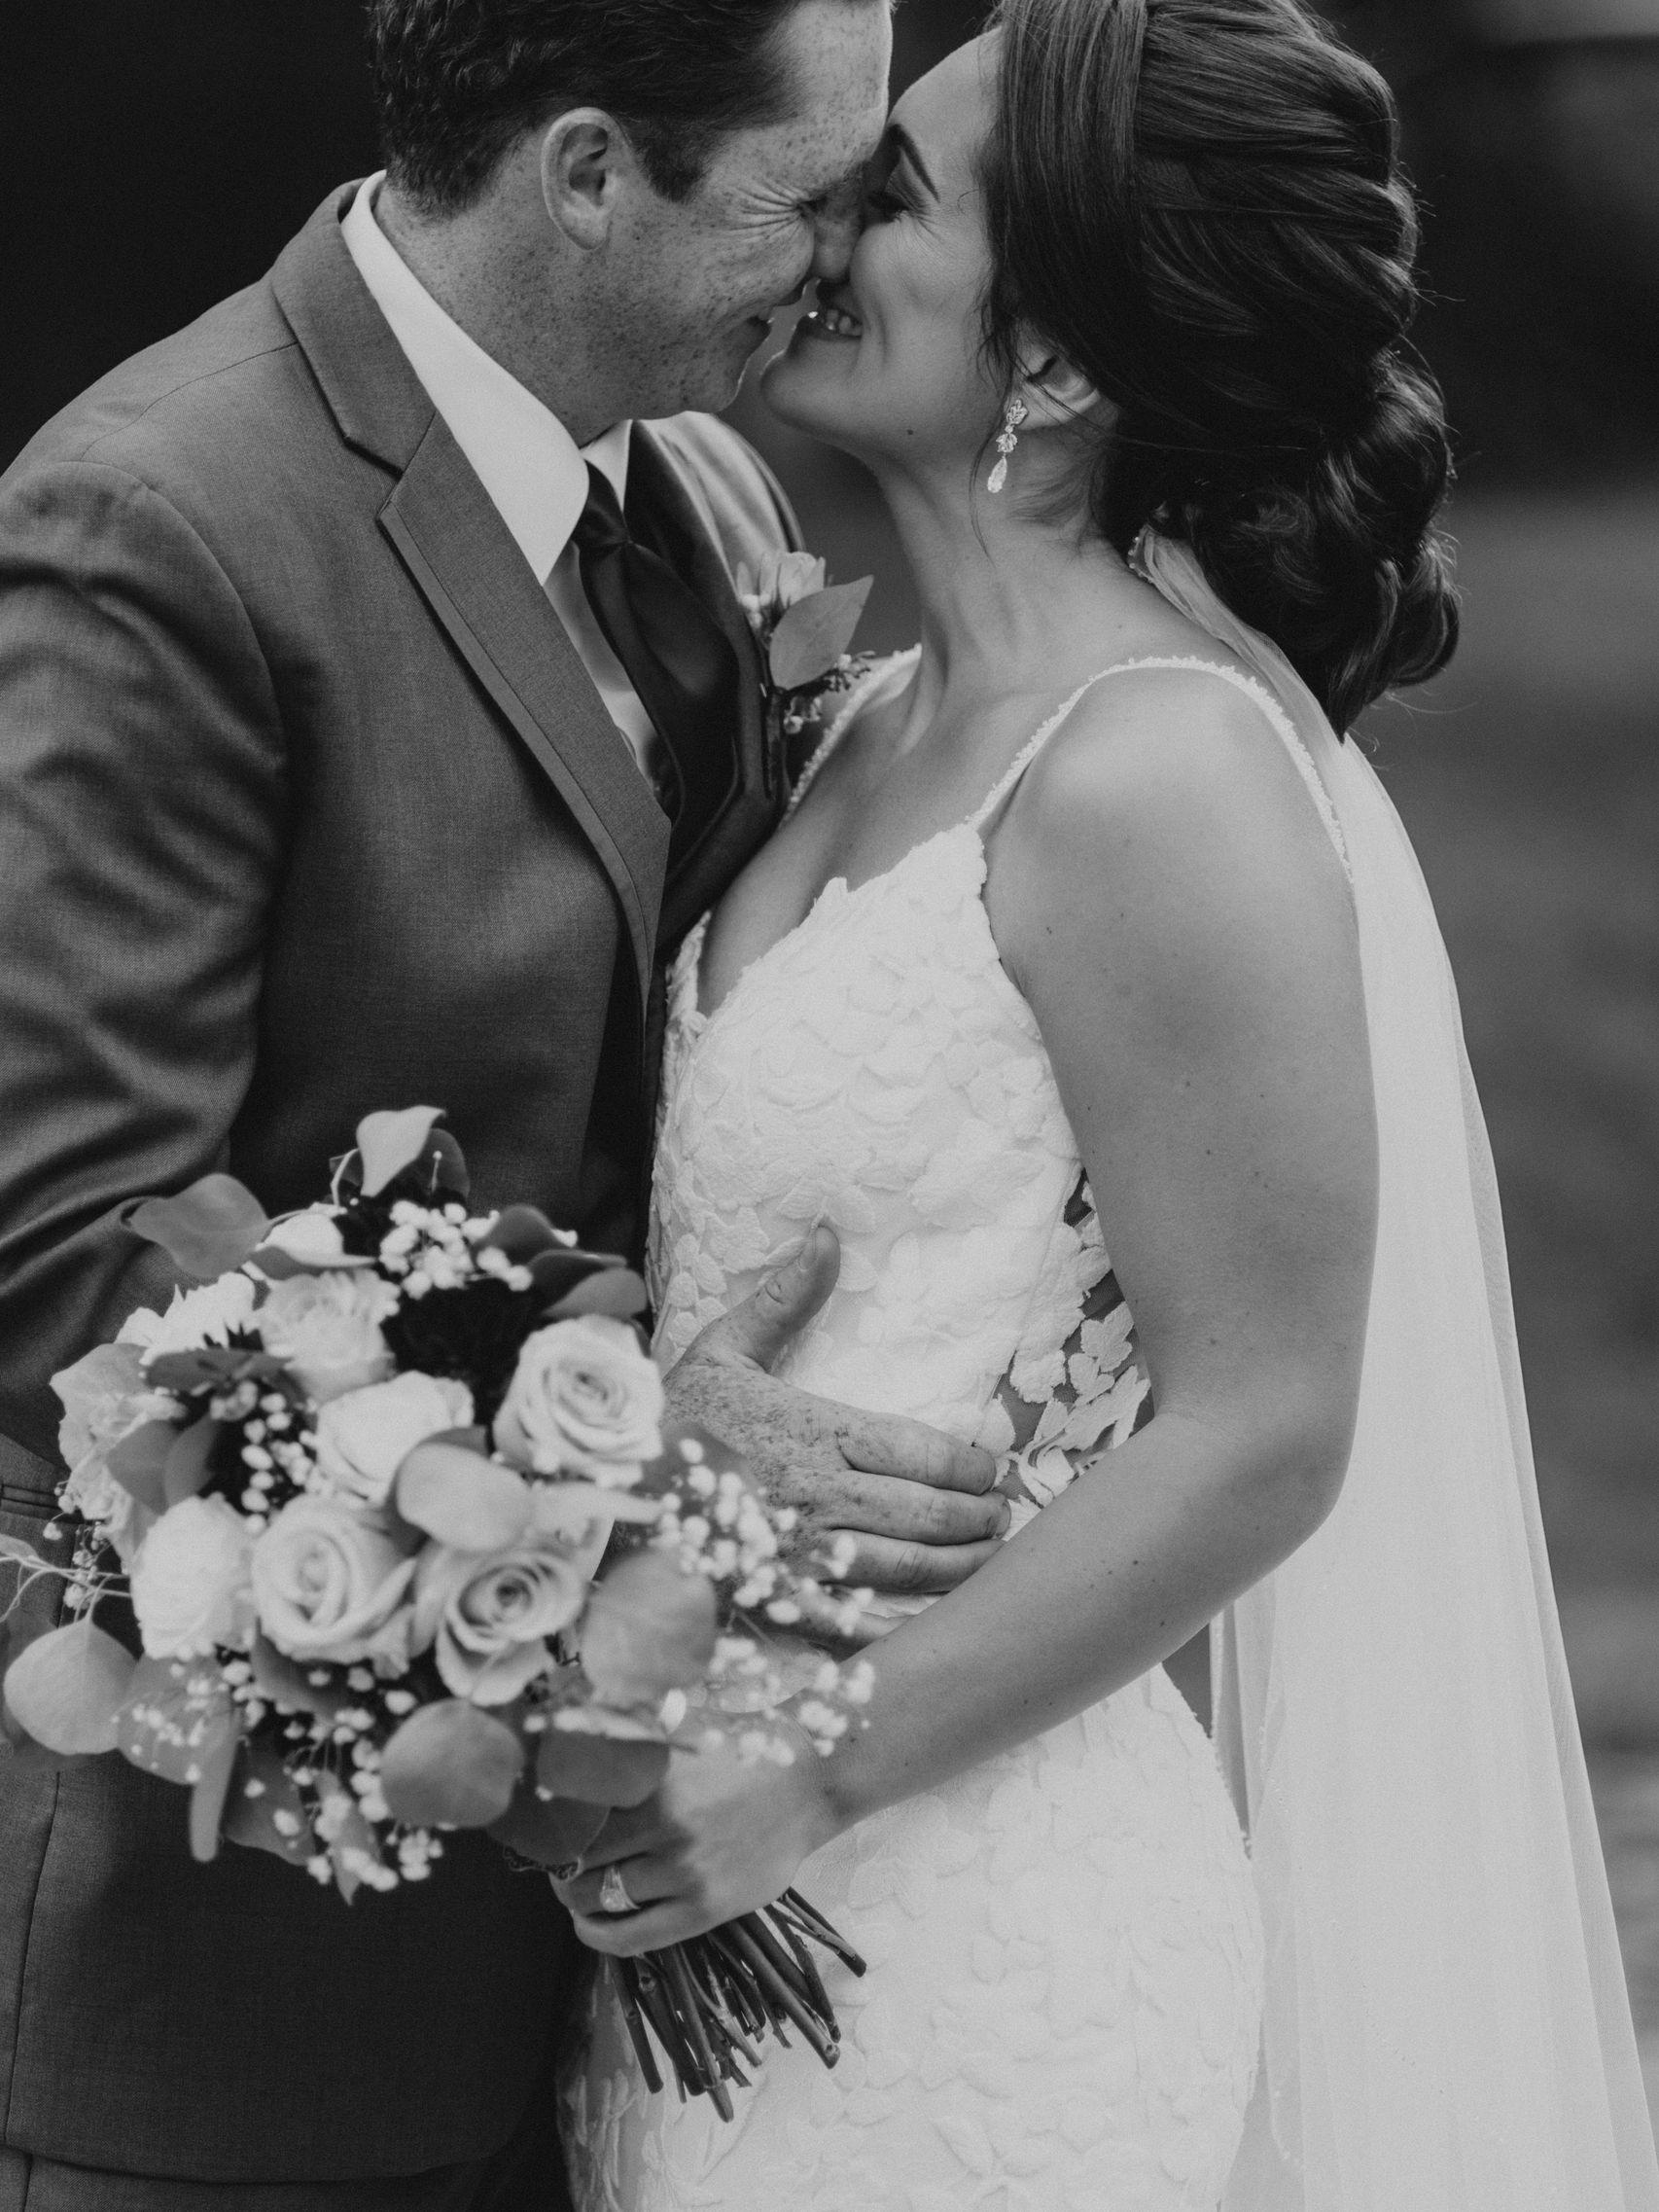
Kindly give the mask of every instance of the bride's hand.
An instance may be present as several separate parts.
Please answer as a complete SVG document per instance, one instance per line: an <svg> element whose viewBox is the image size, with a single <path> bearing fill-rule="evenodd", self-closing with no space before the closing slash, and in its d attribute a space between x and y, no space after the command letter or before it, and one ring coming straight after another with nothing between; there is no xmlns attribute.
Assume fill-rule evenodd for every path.
<svg viewBox="0 0 1659 2212"><path fill-rule="evenodd" d="M553 1885L573 1915L580 1938L597 1951L627 1955L680 1942L772 1902L791 1885L802 1861L835 1833L839 1825L825 1785L826 1763L802 1739L793 1766L783 1767L767 1760L744 1761L728 1746L677 1753L662 1788L641 1806L616 1811L582 1858L579 1875ZM606 1873L614 1867L636 1911L607 1914L600 1902Z"/></svg>
<svg viewBox="0 0 1659 2212"><path fill-rule="evenodd" d="M808 1572L832 1571L845 1586L905 1595L955 1588L995 1553L1008 1519L1007 1502L995 1492L996 1463L988 1453L910 1418L865 1412L792 1387L767 1372L832 1292L839 1267L839 1246L831 1231L822 1227L809 1233L798 1256L767 1278L748 1301L701 1334L665 1379L671 1414L700 1423L743 1454L770 1504L797 1513L791 1558Z"/></svg>

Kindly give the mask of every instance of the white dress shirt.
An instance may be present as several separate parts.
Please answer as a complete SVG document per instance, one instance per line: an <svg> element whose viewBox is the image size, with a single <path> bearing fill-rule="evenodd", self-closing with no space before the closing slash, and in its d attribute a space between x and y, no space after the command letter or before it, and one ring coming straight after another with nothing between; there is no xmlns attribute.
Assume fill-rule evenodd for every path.
<svg viewBox="0 0 1659 2212"><path fill-rule="evenodd" d="M421 383L543 586L610 714L649 779L660 743L650 717L595 619L582 586L572 533L587 499L589 462L608 478L620 503L625 499L632 424L620 421L582 449L552 412L448 316L404 262L374 219L373 204L384 171L362 184L341 223L342 237L359 272Z"/></svg>

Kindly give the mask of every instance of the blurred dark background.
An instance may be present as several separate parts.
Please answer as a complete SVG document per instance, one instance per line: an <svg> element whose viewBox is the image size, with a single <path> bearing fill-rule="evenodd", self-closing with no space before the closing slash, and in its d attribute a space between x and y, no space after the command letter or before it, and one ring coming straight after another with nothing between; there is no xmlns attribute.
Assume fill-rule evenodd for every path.
<svg viewBox="0 0 1659 2212"><path fill-rule="evenodd" d="M1447 932L1502 1179L1546 1519L1635 1987L1659 2085L1659 0L1333 0L1328 13L1394 81L1427 218L1421 346L1444 383L1459 438L1462 479L1451 516L1467 605L1465 649L1436 684L1374 710L1364 733L1414 835ZM333 184L375 165L356 0L58 0L38 9L13 2L0 17L0 466L56 407L109 366L258 275ZM747 391L733 413L780 468L836 575L878 574L863 643L908 642L911 603L867 481L855 465L780 432ZM898 18L897 89L977 26L979 0L905 0Z"/></svg>

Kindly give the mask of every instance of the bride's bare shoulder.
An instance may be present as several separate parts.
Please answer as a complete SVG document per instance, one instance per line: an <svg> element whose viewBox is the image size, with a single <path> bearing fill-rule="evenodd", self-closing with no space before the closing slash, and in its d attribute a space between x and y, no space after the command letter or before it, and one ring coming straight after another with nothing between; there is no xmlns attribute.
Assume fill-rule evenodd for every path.
<svg viewBox="0 0 1659 2212"><path fill-rule="evenodd" d="M1341 867L1285 731L1278 705L1252 675L1223 660L1192 658L1120 669L1087 690L1034 762L1007 823L1010 844L1034 838L1044 848L1050 864L1071 849L1095 867L1105 848L1152 843L1177 878L1225 864L1272 874L1287 868L1342 882Z"/></svg>
<svg viewBox="0 0 1659 2212"><path fill-rule="evenodd" d="M1146 962L1165 980L1188 971L1240 989L1254 975L1341 971L1348 986L1357 958L1352 898L1343 864L1266 697L1204 665L1131 669L1093 686L1039 754L995 836L988 894L999 942L1017 973L1035 981L1053 964L1056 945L1072 940L1123 975Z"/></svg>

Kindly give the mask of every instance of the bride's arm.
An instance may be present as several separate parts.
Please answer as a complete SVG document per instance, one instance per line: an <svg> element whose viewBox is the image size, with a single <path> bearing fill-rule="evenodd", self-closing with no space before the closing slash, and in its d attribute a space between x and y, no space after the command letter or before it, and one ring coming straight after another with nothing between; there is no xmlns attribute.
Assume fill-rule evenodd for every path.
<svg viewBox="0 0 1659 2212"><path fill-rule="evenodd" d="M678 1761L669 1792L606 1834L604 1856L626 1859L630 1892L664 1902L620 1926L583 1918L582 1934L613 1949L668 1942L777 1893L805 1852L834 1833L1049 1727L1135 1678L1168 1655L1311 1534L1337 1497L1353 1434L1374 1235L1375 1139L1355 921L1343 873L1281 743L1248 703L1205 678L1104 686L1039 762L993 844L990 907L1002 955L1036 1011L1151 1377L1156 1416L1118 1449L1104 1454L971 1580L881 1644L869 1728L830 1759L763 1772L716 1760ZM570 1891L575 1908L593 1910L586 1874Z"/></svg>

